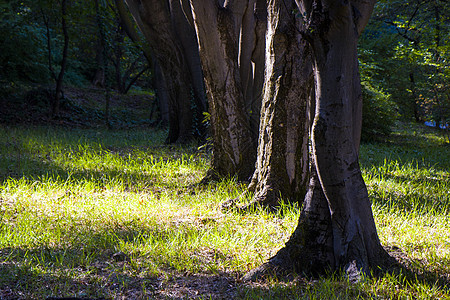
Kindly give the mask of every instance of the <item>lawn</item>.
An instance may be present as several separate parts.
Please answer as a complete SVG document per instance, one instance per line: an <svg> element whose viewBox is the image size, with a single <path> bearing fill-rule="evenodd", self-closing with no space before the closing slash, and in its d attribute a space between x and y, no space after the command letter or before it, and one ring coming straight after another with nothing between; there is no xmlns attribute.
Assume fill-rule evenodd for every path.
<svg viewBox="0 0 450 300"><path fill-rule="evenodd" d="M250 284L241 282L242 275L263 262L281 248L294 229L299 215L299 207L284 203L278 212L269 212L259 208L245 214L221 211L220 202L244 194L246 186L231 178L201 186L197 184L207 171L210 155L197 145L181 146L164 146L165 130L139 128L113 131L42 126L33 128L17 126L0 126L0 299L44 299L48 297L66 297L120 299L290 299L450 299L450 149L443 136L434 130L417 125L399 124L392 136L382 142L363 144L361 150L361 167L368 187L381 242L403 265L404 269L378 277L368 277L356 284L351 284L340 274L332 274L321 279L297 278L289 283L275 279Z"/></svg>

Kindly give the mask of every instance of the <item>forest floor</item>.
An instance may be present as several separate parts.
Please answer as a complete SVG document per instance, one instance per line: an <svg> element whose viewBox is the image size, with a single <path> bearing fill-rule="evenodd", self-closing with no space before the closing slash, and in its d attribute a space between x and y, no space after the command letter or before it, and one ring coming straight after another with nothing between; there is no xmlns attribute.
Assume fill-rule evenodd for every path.
<svg viewBox="0 0 450 300"><path fill-rule="evenodd" d="M141 90L132 90L126 95L120 94L112 90L107 92L103 89L93 87L85 88L67 87L64 91L64 95L60 103L60 115L56 118L50 118L51 110L52 97L54 97L54 91L51 87L45 86L33 86L25 89L21 91L9 94L7 97L0 97L0 104L2 108L0 112L0 123L11 124L40 125L48 125L63 126L83 128L97 128L106 127L105 115L107 98L109 101L109 126L113 128L129 128L139 126L146 126L153 124L150 120L153 108L153 120L157 115L154 93Z"/></svg>
<svg viewBox="0 0 450 300"><path fill-rule="evenodd" d="M252 195L245 194L246 185L229 178L206 185L198 184L208 169L210 154L196 145L164 145L167 130L150 126L145 117L149 115L152 96L143 92L111 101L113 129L107 130L101 112L104 94L94 90L73 89L65 92L70 103L57 121L47 119L44 107L28 120L29 112L17 113L0 127L0 299L44 299L50 297L74 297L88 299L450 299L450 150L445 138L438 130L417 124L398 123L392 135L379 142L361 144L361 167L369 192L375 219L382 244L404 265L403 269L376 277L368 277L352 285L341 273L315 279L298 276L289 283L275 278L250 284L240 281L243 275L276 253L294 230L299 214L299 205L284 203L276 213L259 208L245 214L220 210L220 204L225 200L243 195L241 201L248 201ZM22 109L32 112L34 102L28 102Z"/></svg>

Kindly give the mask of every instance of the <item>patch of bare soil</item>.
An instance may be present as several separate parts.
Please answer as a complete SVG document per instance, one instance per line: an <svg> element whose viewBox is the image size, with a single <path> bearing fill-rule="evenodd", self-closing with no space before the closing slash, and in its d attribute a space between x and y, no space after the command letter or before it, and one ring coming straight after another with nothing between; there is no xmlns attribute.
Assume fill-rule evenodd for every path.
<svg viewBox="0 0 450 300"><path fill-rule="evenodd" d="M154 297L157 299L232 299L236 298L237 285L236 280L232 277L226 274L213 275L201 274L194 274L196 275L175 276L168 280L160 281L154 292Z"/></svg>

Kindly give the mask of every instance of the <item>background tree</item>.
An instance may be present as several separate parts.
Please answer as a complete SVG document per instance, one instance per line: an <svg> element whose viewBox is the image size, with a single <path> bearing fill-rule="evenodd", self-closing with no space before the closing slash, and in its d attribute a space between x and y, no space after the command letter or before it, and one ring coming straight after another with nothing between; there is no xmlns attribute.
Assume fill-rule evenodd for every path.
<svg viewBox="0 0 450 300"><path fill-rule="evenodd" d="M127 0L126 2L139 27L144 34L160 67L166 83L169 97L169 135L166 142L172 143L174 142L183 143L191 140L193 136L193 128L194 112L198 115L202 115L204 105L202 98L194 97L191 102L191 90L202 90L202 87L192 88L196 83L200 83L200 81L193 81L189 67L187 62L188 58L183 51L183 46L178 35L175 27L174 18L180 18L185 16L176 13L179 9L180 2L176 1L158 0L137 1L133 0ZM191 39L195 39L195 35L192 31ZM194 105L198 109L194 111L191 109ZM187 21L183 24L188 24Z"/></svg>
<svg viewBox="0 0 450 300"><path fill-rule="evenodd" d="M114 3L123 28L128 36L133 42L135 44L139 46L151 67L153 75L152 80L161 116L161 121L163 125L169 124L169 97L166 83L157 60L153 58L152 51L146 42L142 41L141 35L136 28L135 23L131 18L131 16L125 5L124 0L115 0ZM154 111L155 105L152 107L150 119L151 119Z"/></svg>
<svg viewBox="0 0 450 300"><path fill-rule="evenodd" d="M47 36L48 58L48 67L56 85L55 90L54 98L52 102L51 117L54 118L58 117L59 115L60 100L62 96L62 86L68 58L69 42L69 35L67 21L67 7L68 5L67 0L62 0L57 3L60 7L59 21L63 37L63 44L59 72L55 72L53 67L52 54L52 50L49 20L49 16L45 13L43 9L41 10L44 23L45 23Z"/></svg>

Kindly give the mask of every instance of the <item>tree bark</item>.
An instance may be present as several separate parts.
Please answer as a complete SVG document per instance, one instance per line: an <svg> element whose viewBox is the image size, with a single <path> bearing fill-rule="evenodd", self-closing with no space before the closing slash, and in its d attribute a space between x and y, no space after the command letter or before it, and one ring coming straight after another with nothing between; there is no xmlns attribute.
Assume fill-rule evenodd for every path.
<svg viewBox="0 0 450 300"><path fill-rule="evenodd" d="M315 102L315 115L311 134L312 147L313 175L296 230L284 247L264 265L246 275L245 279L250 279L280 270L311 274L323 274L327 270L344 270L352 281L359 280L361 273L368 274L370 270L391 262L389 257L381 245L377 234L367 190L362 177L358 161L360 126L360 82L358 70L356 49L358 37L371 14L374 2L317 0L315 1L297 1L301 14L305 16L306 26L303 35L310 43L314 52Z"/></svg>
<svg viewBox="0 0 450 300"><path fill-rule="evenodd" d="M305 195L308 178L308 141L309 137L308 100L313 87L311 47L303 40L299 31L300 21L292 12L295 6L294 1L290 0L282 3L275 1L269 1L269 27L267 35L266 72L264 96L262 105L257 159L255 171L248 189L254 192L252 203L257 203L267 206L277 206L281 197L288 201L300 203Z"/></svg>
<svg viewBox="0 0 450 300"><path fill-rule="evenodd" d="M238 62L240 75L242 82L242 91L245 103L245 111L248 116L253 140L258 141L260 116L264 79L265 57L265 36L267 28L267 10L265 1L258 0L249 0L242 17L241 26L241 30L239 38L239 57Z"/></svg>
<svg viewBox="0 0 450 300"><path fill-rule="evenodd" d="M160 116L162 125L168 125L170 120L169 115L169 94L167 86L162 73L161 68L156 60L153 60L153 69L154 75L153 79L155 88L156 97L160 111Z"/></svg>
<svg viewBox="0 0 450 300"><path fill-rule="evenodd" d="M182 49L172 23L170 7L168 0L148 0L144 1L134 0L127 0L126 2L139 27L144 34L158 62L165 80L169 97L169 134L166 143L184 143L189 141L193 138L192 121L192 114L190 96L190 89L192 84L189 78L189 72Z"/></svg>
<svg viewBox="0 0 450 300"><path fill-rule="evenodd" d="M211 129L213 140L213 151L211 167L206 178L216 178L236 175L239 180L248 180L254 168L256 144L252 139L250 124L245 111L245 103L241 76L238 62L239 54L239 35L242 22L242 18L247 7L247 1L228 1L224 7L215 1L191 0L191 6L200 49L200 53L209 99L209 104L211 119Z"/></svg>
<svg viewBox="0 0 450 300"><path fill-rule="evenodd" d="M252 129L252 133L258 133L253 139L258 140L261 106L262 102L265 78L265 50L266 44L267 22L267 4L265 0L256 0L254 13L255 23L254 33L255 39L252 54L253 77L252 92L253 93L249 106L249 102L247 99L247 112L249 108L250 125Z"/></svg>
<svg viewBox="0 0 450 300"><path fill-rule="evenodd" d="M194 120L194 127L199 131L198 134L203 137L206 133L206 128L203 122L203 112L208 111L206 95L198 44L194 24L188 20L191 16L187 15L183 10L181 3L181 0L170 0L172 21L176 34L179 39L189 72L189 75L192 86L193 97L195 101L192 105L195 106L192 113L196 114Z"/></svg>

